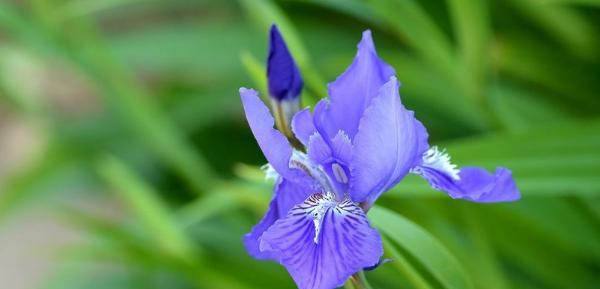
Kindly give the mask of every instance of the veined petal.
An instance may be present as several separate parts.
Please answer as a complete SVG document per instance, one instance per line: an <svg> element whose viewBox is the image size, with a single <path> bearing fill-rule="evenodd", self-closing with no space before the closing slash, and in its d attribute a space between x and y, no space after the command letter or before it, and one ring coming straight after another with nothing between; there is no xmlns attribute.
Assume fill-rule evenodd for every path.
<svg viewBox="0 0 600 289"><path fill-rule="evenodd" d="M301 182L291 182L281 178L280 177L275 186L273 196L266 213L256 226L254 226L250 233L246 234L244 237L244 242L246 249L250 255L258 259L273 259L272 253L268 252L261 252L259 247L260 243L260 239L264 232L270 227L279 219L286 216L290 210L296 205L302 203L305 199L311 195L313 191L310 184L308 184Z"/></svg>
<svg viewBox="0 0 600 289"><path fill-rule="evenodd" d="M329 84L328 89L331 103L327 112L327 118L328 122L332 122L334 129L327 132L330 138L334 136L338 130L342 130L352 139L357 132L359 123L364 111L370 104L373 98L377 96L380 87L390 79L395 73L394 69L378 57L372 38L371 33L368 29L367 31L363 32L362 39L358 45L358 51L352 64L333 82Z"/></svg>
<svg viewBox="0 0 600 289"><path fill-rule="evenodd" d="M330 103L328 99L321 99L315 106L313 114L313 122L315 127L319 134L321 134L328 142L335 134L339 129L336 122L332 121L330 115Z"/></svg>
<svg viewBox="0 0 600 289"><path fill-rule="evenodd" d="M311 113L309 109L305 108L294 115L291 125L294 133L297 139L301 141L304 146L308 146L310 136L314 134L316 131Z"/></svg>
<svg viewBox="0 0 600 289"><path fill-rule="evenodd" d="M285 218L279 220L264 233L261 242L261 250L271 252L287 269L300 289L332 289L343 285L349 276L365 268L376 265L383 253L381 238L377 231L371 227L362 209L349 200L338 202L332 194L314 194L303 203L293 208Z"/></svg>
<svg viewBox="0 0 600 289"><path fill-rule="evenodd" d="M308 155L311 160L316 164L323 164L332 161L332 152L330 147L325 141L323 137L319 133L315 133L310 136L309 140L308 149Z"/></svg>
<svg viewBox="0 0 600 289"><path fill-rule="evenodd" d="M496 202L513 201L520 198L520 194L512 177L510 170L501 167L497 168L495 174L491 174L482 168L474 167L466 167L459 169L450 162L450 157L444 152L438 151L436 147L431 147L423 156L422 163L411 171L425 178L433 188L447 193L453 198L485 203L488 202Z"/></svg>
<svg viewBox="0 0 600 289"><path fill-rule="evenodd" d="M278 100L297 98L300 93L303 86L303 82L298 68L285 43L284 39L275 25L272 25L270 33L270 48L267 63L267 75L269 92L272 97Z"/></svg>
<svg viewBox="0 0 600 289"><path fill-rule="evenodd" d="M350 139L344 131L340 130L335 136L332 141L332 148L333 154L337 160L347 164L351 161L352 148L352 144Z"/></svg>
<svg viewBox="0 0 600 289"><path fill-rule="evenodd" d="M344 165L348 164L351 158L352 148L352 143L346 134L342 131L339 131L332 140L328 142L324 139L324 137L317 132L310 136L308 144L308 154L312 161L320 165L325 165L333 161L337 161Z"/></svg>
<svg viewBox="0 0 600 289"><path fill-rule="evenodd" d="M274 128L274 120L267 107L259 98L257 93L254 89L240 88L240 94L248 123L258 144L267 160L276 171L285 178L294 179L294 174L289 167L289 161L292 154L292 148L285 136Z"/></svg>
<svg viewBox="0 0 600 289"><path fill-rule="evenodd" d="M423 141L426 137L423 126L416 120L412 111L406 110L400 101L398 90L399 86L395 77L391 77L390 81L381 87L379 96L373 100L371 106L366 109L353 142L352 158L350 165L351 176L350 181L350 195L355 202L366 201L372 204L379 195L399 182L409 171L421 156L424 148Z"/></svg>
<svg viewBox="0 0 600 289"><path fill-rule="evenodd" d="M520 193L513 178L510 170L502 167L498 167L493 175L481 168L475 167L464 167L459 174L461 178L457 185L462 188L462 194L455 194L454 197L460 198L476 202L488 203L489 202L497 202L514 201L520 199Z"/></svg>

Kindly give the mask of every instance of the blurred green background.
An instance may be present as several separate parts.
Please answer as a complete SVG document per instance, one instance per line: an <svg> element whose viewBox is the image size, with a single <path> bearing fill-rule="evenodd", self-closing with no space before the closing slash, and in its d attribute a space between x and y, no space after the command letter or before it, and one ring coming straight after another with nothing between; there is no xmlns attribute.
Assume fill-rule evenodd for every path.
<svg viewBox="0 0 600 289"><path fill-rule="evenodd" d="M272 190L258 168L265 162L247 126L237 92L240 85L264 90L268 27L277 22L300 66L307 84L302 98L308 106L326 94L325 85L350 65L363 29L372 29L380 55L397 69L403 101L429 129L431 142L447 148L456 164L511 167L524 197L517 203L489 205L455 201L427 187L422 180L410 176L380 200L370 219L384 233L386 257L394 260L366 274L374 288L456 289L463 288L600 288L600 0L311 0L277 1L255 0L226 1L176 0L1 0L0 5L0 288L78 289L296 288L283 268L273 262L260 262L248 257L240 240L264 213Z"/></svg>

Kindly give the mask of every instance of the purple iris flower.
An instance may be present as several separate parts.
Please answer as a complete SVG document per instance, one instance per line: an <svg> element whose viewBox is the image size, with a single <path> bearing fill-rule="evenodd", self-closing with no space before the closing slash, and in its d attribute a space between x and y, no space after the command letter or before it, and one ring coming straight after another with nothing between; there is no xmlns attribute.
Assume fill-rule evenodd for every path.
<svg viewBox="0 0 600 289"><path fill-rule="evenodd" d="M452 197L477 202L496 202L517 200L520 196L508 168L498 168L494 174L477 167L457 168L445 152L429 146L427 130L402 104L394 69L378 57L369 31L364 31L354 62L328 87L329 99L321 99L312 112L307 108L296 113L291 122L292 132L305 148L293 148L283 134L274 128L274 120L267 107L260 100L256 90L241 88L240 93L249 125L268 162L267 173L276 179L275 189L267 213L245 238L244 242L249 254L259 259L273 259L284 265L300 289L331 289L342 285L355 272L378 265L383 252L381 236L369 223L366 212L381 194L394 186L409 173L420 175L436 189L447 193Z"/></svg>

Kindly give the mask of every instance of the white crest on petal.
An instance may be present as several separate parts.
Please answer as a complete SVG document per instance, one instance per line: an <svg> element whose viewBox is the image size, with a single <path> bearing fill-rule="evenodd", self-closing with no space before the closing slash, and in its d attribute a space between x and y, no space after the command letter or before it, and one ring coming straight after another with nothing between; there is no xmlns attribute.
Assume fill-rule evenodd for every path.
<svg viewBox="0 0 600 289"><path fill-rule="evenodd" d="M450 157L445 150L438 150L437 146L433 146L426 151L423 155L423 162L421 166L431 168L446 174L455 180L460 180L459 172L460 172L456 165L452 164ZM413 169L415 173L419 173L419 168Z"/></svg>
<svg viewBox="0 0 600 289"><path fill-rule="evenodd" d="M315 234L314 239L315 244L319 244L319 237L322 225L322 221L327 211L333 207L337 206L337 202L334 194L329 192L324 194L315 194L309 197L305 202L310 208L309 212L313 219L313 223L315 227Z"/></svg>
<svg viewBox="0 0 600 289"><path fill-rule="evenodd" d="M323 191L334 192L335 188L332 184L332 182L322 166L313 163L310 159L305 153L295 150L294 150L291 158L289 164L290 168L298 169L304 172L309 176L315 180L321 187Z"/></svg>
<svg viewBox="0 0 600 289"><path fill-rule="evenodd" d="M277 172L271 165L271 164L268 163L262 166L261 165L261 169L265 174L265 180L276 180L279 178L279 174Z"/></svg>
<svg viewBox="0 0 600 289"><path fill-rule="evenodd" d="M331 213L345 215L350 214L360 216L364 216L364 212L354 203L347 197L342 200L338 200L335 194L331 192L327 192L325 193L316 193L312 195L303 203L293 208L291 214L302 214L306 215L312 219L315 229L315 235L313 240L315 244L318 244L323 221L328 211L333 210Z"/></svg>

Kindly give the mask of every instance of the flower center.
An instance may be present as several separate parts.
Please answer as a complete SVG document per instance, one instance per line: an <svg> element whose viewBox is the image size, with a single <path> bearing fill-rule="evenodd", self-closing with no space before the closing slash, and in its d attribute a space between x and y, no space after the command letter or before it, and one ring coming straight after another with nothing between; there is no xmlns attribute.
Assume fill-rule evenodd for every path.
<svg viewBox="0 0 600 289"><path fill-rule="evenodd" d="M343 192L339 192L327 173L325 171L322 166L317 165L312 162L305 153L298 151L294 151L291 158L289 163L290 167L301 170L309 176L318 182L321 187L325 193L334 193L338 198L342 198L344 196ZM343 182L340 180L345 180L345 183L348 183L348 179L342 167L339 164L335 163L332 166L333 173L338 182Z"/></svg>

